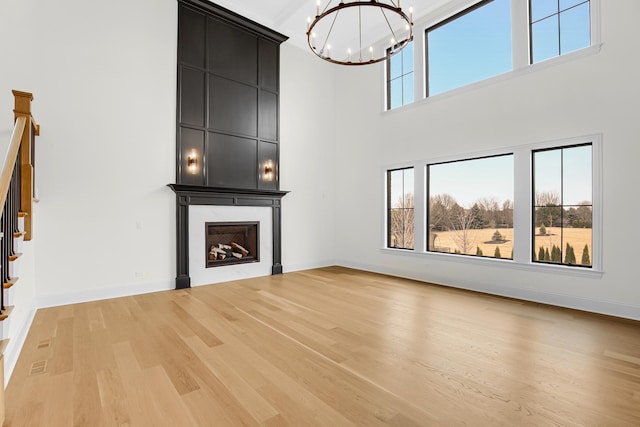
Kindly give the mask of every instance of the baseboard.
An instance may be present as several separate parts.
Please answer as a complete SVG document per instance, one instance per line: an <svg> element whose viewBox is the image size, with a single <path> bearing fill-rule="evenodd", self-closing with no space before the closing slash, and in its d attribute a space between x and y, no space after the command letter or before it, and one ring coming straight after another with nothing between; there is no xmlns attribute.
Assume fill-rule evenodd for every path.
<svg viewBox="0 0 640 427"><path fill-rule="evenodd" d="M167 280L165 281L152 282L137 284L133 284L122 286L89 290L76 292L42 295L36 297L36 308L42 308L51 307L78 303L108 299L149 293L175 289L175 284L174 280Z"/></svg>
<svg viewBox="0 0 640 427"><path fill-rule="evenodd" d="M294 264L292 265L287 264L283 264L283 272L286 273L307 270L332 266L337 265L337 260L324 260L326 261L321 261L309 263Z"/></svg>
<svg viewBox="0 0 640 427"><path fill-rule="evenodd" d="M5 389L8 384L29 331L31 325L36 313L36 308L32 307L29 311L27 316L16 335L16 336L11 337L7 348L5 352L5 366L4 385Z"/></svg>
<svg viewBox="0 0 640 427"><path fill-rule="evenodd" d="M387 268L361 263L345 262L338 262L337 265L362 270L430 283L438 285L524 300L600 314L640 321L640 306L629 304L623 304L553 293L495 285L480 284L471 282L455 282L448 278L429 277L416 273L409 273L401 269Z"/></svg>

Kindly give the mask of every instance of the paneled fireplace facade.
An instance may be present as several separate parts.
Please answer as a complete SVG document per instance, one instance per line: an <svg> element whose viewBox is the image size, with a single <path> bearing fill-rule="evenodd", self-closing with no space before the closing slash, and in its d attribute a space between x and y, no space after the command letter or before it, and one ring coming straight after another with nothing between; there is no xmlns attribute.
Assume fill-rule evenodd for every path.
<svg viewBox="0 0 640 427"><path fill-rule="evenodd" d="M288 37L206 0L178 0L178 21L176 157L176 183L169 185L176 195L176 289L191 287L190 268L196 279L194 285L217 282L220 277L236 277L228 273L241 268L252 274L262 272L266 262L271 274L282 274L281 255L281 198L288 192L280 191L279 177L280 137L279 84L280 46ZM256 217L241 220L260 223L255 250L246 242L208 242L204 236L205 223L226 209L199 209L205 207L230 207L234 213L223 221L236 222L253 211ZM190 208L198 211L197 220L190 224ZM257 221L257 217L264 216L266 211L268 221ZM211 264L223 268L206 268Z"/></svg>

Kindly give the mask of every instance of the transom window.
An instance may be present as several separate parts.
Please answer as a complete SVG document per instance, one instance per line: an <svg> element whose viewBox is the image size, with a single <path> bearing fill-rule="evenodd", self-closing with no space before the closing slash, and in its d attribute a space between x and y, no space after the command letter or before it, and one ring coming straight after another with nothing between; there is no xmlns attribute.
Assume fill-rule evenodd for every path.
<svg viewBox="0 0 640 427"><path fill-rule="evenodd" d="M493 0L481 2L426 30L427 81L426 86L426 96L431 96L512 70L511 19L511 0Z"/></svg>
<svg viewBox="0 0 640 427"><path fill-rule="evenodd" d="M387 109L392 109L414 102L414 62L413 41L411 41L400 51L387 60Z"/></svg>
<svg viewBox="0 0 640 427"><path fill-rule="evenodd" d="M590 46L591 42L590 13L590 0L530 0L530 42L531 46L530 57L531 63L535 63L573 51Z"/></svg>

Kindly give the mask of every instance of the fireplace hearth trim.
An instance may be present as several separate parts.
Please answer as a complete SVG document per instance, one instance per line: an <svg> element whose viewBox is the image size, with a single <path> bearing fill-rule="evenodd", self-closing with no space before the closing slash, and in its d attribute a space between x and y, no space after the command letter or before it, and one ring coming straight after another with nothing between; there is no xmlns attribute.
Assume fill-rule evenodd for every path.
<svg viewBox="0 0 640 427"><path fill-rule="evenodd" d="M272 207L273 260L272 275L282 274L283 270L281 262L281 200L289 191L242 189L237 189L195 186L178 184L167 184L176 195L176 289L191 288L191 279L189 275L189 206L194 205L217 206L245 206Z"/></svg>

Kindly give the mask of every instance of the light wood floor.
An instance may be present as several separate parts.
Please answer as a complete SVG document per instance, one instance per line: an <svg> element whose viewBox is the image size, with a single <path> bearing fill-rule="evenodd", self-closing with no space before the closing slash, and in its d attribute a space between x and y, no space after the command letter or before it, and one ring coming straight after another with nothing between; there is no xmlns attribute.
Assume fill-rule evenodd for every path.
<svg viewBox="0 0 640 427"><path fill-rule="evenodd" d="M7 390L7 426L87 426L116 425L145 426L542 426L640 426L640 323L455 290L341 268L327 268L244 281L39 310Z"/></svg>

